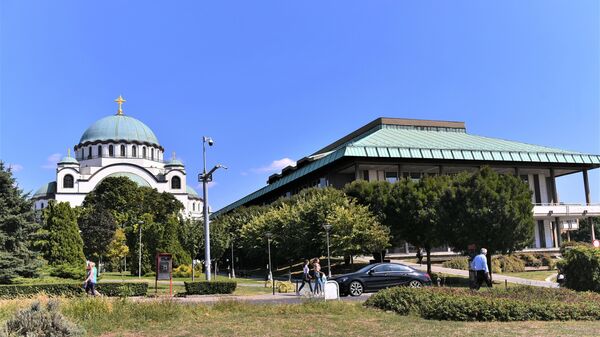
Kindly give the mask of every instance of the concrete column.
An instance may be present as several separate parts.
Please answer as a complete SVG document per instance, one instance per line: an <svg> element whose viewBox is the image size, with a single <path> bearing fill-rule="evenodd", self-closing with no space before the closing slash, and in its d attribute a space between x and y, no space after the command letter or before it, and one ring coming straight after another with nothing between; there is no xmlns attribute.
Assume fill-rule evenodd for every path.
<svg viewBox="0 0 600 337"><path fill-rule="evenodd" d="M559 203L557 191L556 186L555 173L554 168L551 168L550 171L551 180L552 198L552 203L557 204ZM561 231L559 219L557 216L555 219L555 232L556 238L555 243L555 247L560 247L561 241Z"/></svg>
<svg viewBox="0 0 600 337"><path fill-rule="evenodd" d="M397 166L398 176L398 180L402 179L402 164L398 164Z"/></svg>
<svg viewBox="0 0 600 337"><path fill-rule="evenodd" d="M409 246L408 242L405 242L405 253L408 254L411 252L409 250Z"/></svg>
<svg viewBox="0 0 600 337"><path fill-rule="evenodd" d="M589 187L589 183L587 169L582 170L583 175L585 192L586 205L590 205L591 203L591 196ZM595 236L595 232L594 225L592 217L588 217L588 221L590 222L591 234L592 241L596 240Z"/></svg>
<svg viewBox="0 0 600 337"><path fill-rule="evenodd" d="M514 168L514 173L516 177L519 177L520 176L519 172L519 168L517 167Z"/></svg>
<svg viewBox="0 0 600 337"><path fill-rule="evenodd" d="M443 174L443 167L444 166L440 165L438 167L438 174L441 175Z"/></svg>
<svg viewBox="0 0 600 337"><path fill-rule="evenodd" d="M361 180L359 166L358 164L355 164L355 180Z"/></svg>

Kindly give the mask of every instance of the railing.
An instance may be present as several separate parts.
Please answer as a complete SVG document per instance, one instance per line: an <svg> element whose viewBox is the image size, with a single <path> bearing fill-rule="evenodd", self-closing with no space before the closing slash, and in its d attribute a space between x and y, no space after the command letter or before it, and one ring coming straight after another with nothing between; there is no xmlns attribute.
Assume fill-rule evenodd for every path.
<svg viewBox="0 0 600 337"><path fill-rule="evenodd" d="M600 203L589 204L581 203L538 203L534 205L533 212L535 217L541 218L564 217L568 218L595 217L600 216Z"/></svg>

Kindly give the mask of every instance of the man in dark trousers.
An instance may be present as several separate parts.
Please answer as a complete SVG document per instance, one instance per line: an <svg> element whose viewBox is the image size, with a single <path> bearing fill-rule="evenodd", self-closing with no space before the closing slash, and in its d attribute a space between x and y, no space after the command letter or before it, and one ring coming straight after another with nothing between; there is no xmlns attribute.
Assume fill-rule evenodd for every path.
<svg viewBox="0 0 600 337"><path fill-rule="evenodd" d="M471 263L471 269L476 272L476 289L479 289L485 280L488 287L492 287L492 283L489 274L489 270L486 257L487 249L481 248L480 254L476 256Z"/></svg>

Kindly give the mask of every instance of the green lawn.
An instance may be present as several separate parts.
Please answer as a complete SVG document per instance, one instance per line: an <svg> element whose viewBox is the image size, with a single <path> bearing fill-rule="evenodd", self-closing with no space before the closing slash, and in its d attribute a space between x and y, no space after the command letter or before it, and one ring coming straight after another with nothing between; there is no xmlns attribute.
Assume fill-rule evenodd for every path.
<svg viewBox="0 0 600 337"><path fill-rule="evenodd" d="M359 303L308 301L303 304L285 305L257 305L228 301L223 301L213 305L187 304L179 304L167 301L136 303L129 301L110 299L75 298L61 300L61 310L66 316L86 329L88 336L279 336L301 335L306 336L464 336L594 336L600 329L600 322L578 322L574 321L562 322L466 322L432 321L412 316L402 316L392 313L366 308ZM0 301L0 321L5 321L17 308L27 306L31 300Z"/></svg>
<svg viewBox="0 0 600 337"><path fill-rule="evenodd" d="M554 276L554 280L556 279L557 271L555 270L545 270L541 271L530 271L522 272L506 273L502 273L502 275L511 276L528 279L535 280L543 281L549 276Z"/></svg>

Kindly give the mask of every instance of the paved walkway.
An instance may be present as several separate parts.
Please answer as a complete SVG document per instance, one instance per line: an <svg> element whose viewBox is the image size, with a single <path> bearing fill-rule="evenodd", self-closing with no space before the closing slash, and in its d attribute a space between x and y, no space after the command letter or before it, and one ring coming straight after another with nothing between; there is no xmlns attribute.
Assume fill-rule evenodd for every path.
<svg viewBox="0 0 600 337"><path fill-rule="evenodd" d="M498 281L503 283L506 281L513 283L533 286L542 287L554 288L558 288L558 283L554 282L542 281L528 279L522 278L499 274L496 273L492 275L494 281ZM468 278L470 273L466 270L453 269L432 265L432 271L438 273L453 275L463 276ZM420 265L415 263L407 262L402 261L401 263L423 271L427 270L427 265L425 264Z"/></svg>

